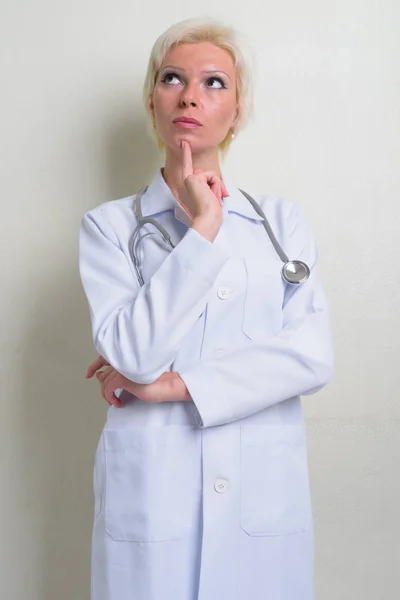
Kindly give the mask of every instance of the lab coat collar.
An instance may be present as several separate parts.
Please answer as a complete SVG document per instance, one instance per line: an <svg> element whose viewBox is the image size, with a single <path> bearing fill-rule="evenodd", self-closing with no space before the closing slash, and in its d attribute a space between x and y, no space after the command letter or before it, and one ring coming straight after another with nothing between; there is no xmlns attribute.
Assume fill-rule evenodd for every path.
<svg viewBox="0 0 400 600"><path fill-rule="evenodd" d="M177 200L176 200L162 175L161 169L158 170L142 199L142 211L143 217L147 217L154 216L165 211L174 210L174 214L179 220L186 221L186 214ZM224 212L235 212L252 219L262 220L262 217L256 212L251 204L240 191L231 179L225 176L222 170L221 171L223 180L230 196L224 198Z"/></svg>
<svg viewBox="0 0 400 600"><path fill-rule="evenodd" d="M255 210L252 205L236 185L231 178L227 177L222 171L222 178L229 194L229 196L224 199L224 210L230 213L231 212L237 213L248 218L258 220L264 220Z"/></svg>

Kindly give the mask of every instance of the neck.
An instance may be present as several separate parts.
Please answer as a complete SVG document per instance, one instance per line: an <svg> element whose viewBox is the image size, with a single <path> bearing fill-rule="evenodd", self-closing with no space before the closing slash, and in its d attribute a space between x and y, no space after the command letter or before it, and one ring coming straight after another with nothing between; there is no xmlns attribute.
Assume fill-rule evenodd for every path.
<svg viewBox="0 0 400 600"><path fill-rule="evenodd" d="M171 151L167 148L165 164L162 170L163 177L175 198L179 201L178 192L177 193L178 188L182 186L182 161L181 154L176 152ZM194 171L199 169L203 171L210 170L215 171L220 178L221 176L221 171L217 152L214 150L210 152L196 153L192 154L193 169Z"/></svg>

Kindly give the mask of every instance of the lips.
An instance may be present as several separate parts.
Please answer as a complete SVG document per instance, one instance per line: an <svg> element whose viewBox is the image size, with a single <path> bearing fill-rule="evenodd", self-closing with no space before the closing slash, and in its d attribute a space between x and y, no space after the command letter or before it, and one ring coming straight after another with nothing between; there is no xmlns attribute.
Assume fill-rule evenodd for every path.
<svg viewBox="0 0 400 600"><path fill-rule="evenodd" d="M201 123L195 119L194 118L180 117L173 120L174 123L185 123L194 125L199 126L201 126Z"/></svg>

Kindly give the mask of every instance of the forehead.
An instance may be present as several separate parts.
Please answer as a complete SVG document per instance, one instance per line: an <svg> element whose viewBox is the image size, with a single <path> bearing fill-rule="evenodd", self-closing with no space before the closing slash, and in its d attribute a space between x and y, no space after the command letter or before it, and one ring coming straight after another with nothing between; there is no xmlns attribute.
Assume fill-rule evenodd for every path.
<svg viewBox="0 0 400 600"><path fill-rule="evenodd" d="M201 42L197 43L183 43L169 50L165 56L161 66L168 65L180 66L188 70L221 70L226 71L229 75L234 74L235 70L234 60L232 56L228 51L217 46L209 42Z"/></svg>

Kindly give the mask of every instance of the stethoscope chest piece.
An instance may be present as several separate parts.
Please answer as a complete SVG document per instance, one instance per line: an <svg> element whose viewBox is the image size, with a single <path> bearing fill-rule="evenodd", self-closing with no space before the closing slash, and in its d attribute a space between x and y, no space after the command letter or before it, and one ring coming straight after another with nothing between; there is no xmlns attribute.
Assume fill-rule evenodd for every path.
<svg viewBox="0 0 400 600"><path fill-rule="evenodd" d="M301 261L293 260L285 263L282 268L282 276L284 280L291 284L300 284L306 282L310 275L310 270L307 264Z"/></svg>

